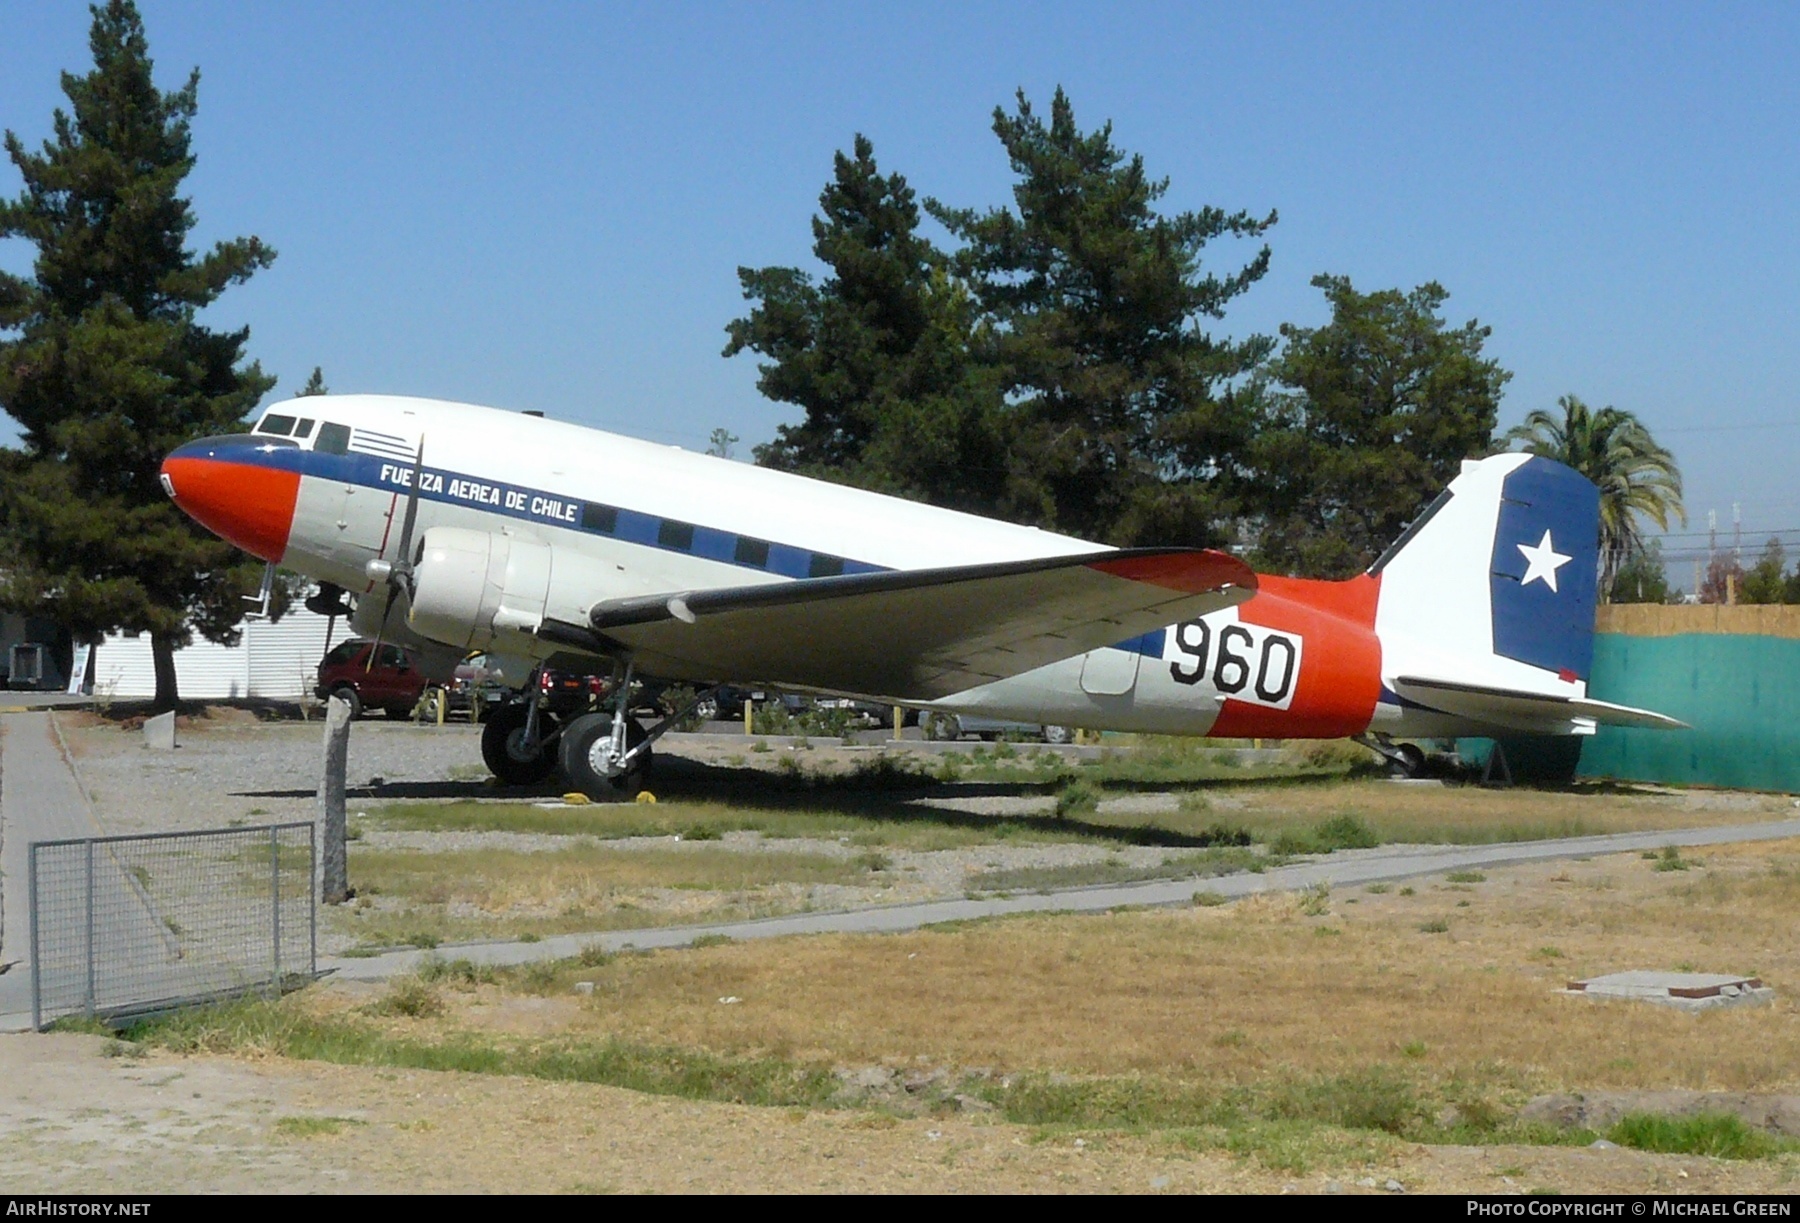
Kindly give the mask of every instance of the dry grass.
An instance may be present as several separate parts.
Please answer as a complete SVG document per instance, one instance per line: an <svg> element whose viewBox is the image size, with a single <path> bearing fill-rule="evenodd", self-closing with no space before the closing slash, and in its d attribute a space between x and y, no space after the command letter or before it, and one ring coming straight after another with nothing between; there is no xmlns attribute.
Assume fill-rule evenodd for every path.
<svg viewBox="0 0 1800 1223"><path fill-rule="evenodd" d="M746 916L802 907L808 887L835 884L872 884L870 863L807 853L756 853L708 845L689 848L619 850L576 839L568 848L546 853L490 849L442 852L367 849L352 845L349 874L359 894L357 904L325 914L332 927L367 944L422 943L476 937L514 936L660 924L709 916Z"/></svg>
<svg viewBox="0 0 1800 1223"><path fill-rule="evenodd" d="M1088 1074L1139 1074L1247 1085L1275 1076L1348 1074L1395 1062L1442 1080L1462 1078L1516 1090L1594 1087L1778 1088L1800 1081L1800 1023L1789 995L1800 986L1800 951L1791 935L1800 892L1800 846L1790 843L1703 851L1691 873L1671 875L1630 857L1496 872L1479 890L1421 884L1416 893L1333 898L1326 916L1307 919L1292 896L1258 897L1228 906L1093 917L1032 918L881 938L838 936L719 947L678 955L622 959L593 974L599 983L577 1029L719 1050L856 1064L926 1060L957 1066ZM1773 1006L1691 1015L1641 1005L1589 1003L1553 993L1568 978L1642 966L1759 973L1783 996ZM1421 935L1421 923L1446 921L1449 934Z"/></svg>

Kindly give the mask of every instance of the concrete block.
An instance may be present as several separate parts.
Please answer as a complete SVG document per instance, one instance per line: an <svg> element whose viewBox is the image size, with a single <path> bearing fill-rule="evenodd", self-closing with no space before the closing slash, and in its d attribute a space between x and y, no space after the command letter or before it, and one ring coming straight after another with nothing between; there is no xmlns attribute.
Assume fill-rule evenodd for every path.
<svg viewBox="0 0 1800 1223"><path fill-rule="evenodd" d="M1704 1010L1722 1006L1766 1003L1774 998L1774 992L1759 979L1732 975L1649 971L1638 970L1616 973L1568 983L1565 993L1592 999L1626 999L1649 1002L1688 1011Z"/></svg>
<svg viewBox="0 0 1800 1223"><path fill-rule="evenodd" d="M150 717L144 724L145 745L150 748L160 750L174 750L176 746L176 717L173 711Z"/></svg>

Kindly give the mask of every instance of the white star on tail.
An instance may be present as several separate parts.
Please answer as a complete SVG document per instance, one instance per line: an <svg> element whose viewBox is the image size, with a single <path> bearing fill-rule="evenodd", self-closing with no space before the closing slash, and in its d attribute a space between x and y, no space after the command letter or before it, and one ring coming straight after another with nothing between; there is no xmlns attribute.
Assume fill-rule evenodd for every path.
<svg viewBox="0 0 1800 1223"><path fill-rule="evenodd" d="M1568 563L1573 557L1558 553L1554 550L1551 532L1547 529L1537 547L1530 547L1524 544L1515 545L1528 562L1528 569L1521 581L1521 587L1541 579L1553 593L1558 591L1557 574L1560 567Z"/></svg>

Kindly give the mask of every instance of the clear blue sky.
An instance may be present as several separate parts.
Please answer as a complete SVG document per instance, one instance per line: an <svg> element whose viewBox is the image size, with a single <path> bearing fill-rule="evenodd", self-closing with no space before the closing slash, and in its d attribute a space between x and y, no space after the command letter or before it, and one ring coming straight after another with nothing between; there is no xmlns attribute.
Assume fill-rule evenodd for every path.
<svg viewBox="0 0 1800 1223"><path fill-rule="evenodd" d="M810 263L808 222L834 153L860 131L922 193L967 206L1005 202L1011 181L989 118L1021 86L1041 105L1063 84L1084 127L1112 120L1117 141L1172 181L1166 207L1278 208L1272 271L1219 325L1233 334L1323 320L1315 273L1346 273L1363 289L1442 282L1454 323L1474 316L1494 328L1489 351L1512 371L1503 425L1567 392L1638 411L1683 463L1695 529L1741 500L1747 538L1800 524L1800 405L1794 386L1800 322L1800 8L1771 5L1027 5L201 3L140 0L164 88L202 68L193 193L203 240L255 232L281 252L276 265L214 307L215 323L252 325L251 350L291 393L318 363L334 390L424 394L527 409L697 448L721 424L751 443L767 439L787 412L756 395L752 359L721 360L725 324L740 312L739 264ZM35 144L48 134L61 69L86 70L86 6L0 0L0 123ZM8 244L0 264L20 271L28 252ZM17 192L16 172L0 164L0 193Z"/></svg>

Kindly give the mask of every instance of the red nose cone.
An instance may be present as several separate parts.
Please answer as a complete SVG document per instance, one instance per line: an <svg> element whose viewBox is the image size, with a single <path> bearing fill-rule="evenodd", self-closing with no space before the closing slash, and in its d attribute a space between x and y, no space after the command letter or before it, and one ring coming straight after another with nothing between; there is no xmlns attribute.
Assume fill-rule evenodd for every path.
<svg viewBox="0 0 1800 1223"><path fill-rule="evenodd" d="M185 447L166 458L161 468L162 484L178 507L203 526L238 547L266 561L279 562L286 550L301 477L296 472L189 453L193 447Z"/></svg>

